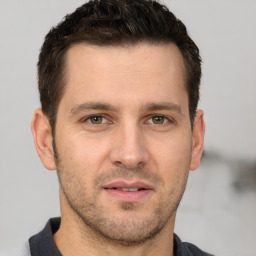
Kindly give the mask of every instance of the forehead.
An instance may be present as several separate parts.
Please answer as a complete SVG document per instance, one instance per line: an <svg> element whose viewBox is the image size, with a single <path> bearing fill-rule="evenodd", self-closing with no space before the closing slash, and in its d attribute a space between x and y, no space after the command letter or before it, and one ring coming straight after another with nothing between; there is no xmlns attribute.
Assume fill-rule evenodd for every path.
<svg viewBox="0 0 256 256"><path fill-rule="evenodd" d="M82 44L78 44L71 46L67 53L65 61L65 90L63 98L66 100L74 101L78 104L94 99L98 101L102 101L111 100L111 103L117 105L123 103L128 100L138 104L138 101L150 102L158 100L167 102L169 100L175 103L179 103L179 98L187 95L185 83L186 83L184 62L181 54L177 46L171 43L167 44L154 44L142 43L125 47L119 46L99 46Z"/></svg>

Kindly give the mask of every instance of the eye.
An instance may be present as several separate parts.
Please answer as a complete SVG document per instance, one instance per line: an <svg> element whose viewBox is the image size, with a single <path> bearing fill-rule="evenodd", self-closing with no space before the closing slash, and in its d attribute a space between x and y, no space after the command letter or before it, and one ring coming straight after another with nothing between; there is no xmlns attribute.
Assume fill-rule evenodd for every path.
<svg viewBox="0 0 256 256"><path fill-rule="evenodd" d="M101 116L92 116L88 117L85 121L87 121L92 124L97 124L95 125L106 123L107 121L107 119L105 117Z"/></svg>
<svg viewBox="0 0 256 256"><path fill-rule="evenodd" d="M164 116L152 116L150 119L149 123L158 124L163 124L167 122L168 122L168 118L167 118Z"/></svg>

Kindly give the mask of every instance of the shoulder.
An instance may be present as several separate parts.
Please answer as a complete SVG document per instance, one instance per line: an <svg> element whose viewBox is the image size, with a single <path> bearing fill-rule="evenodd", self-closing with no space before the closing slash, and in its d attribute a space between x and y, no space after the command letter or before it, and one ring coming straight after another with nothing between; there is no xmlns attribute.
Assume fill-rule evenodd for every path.
<svg viewBox="0 0 256 256"><path fill-rule="evenodd" d="M174 246L175 256L213 256L213 255L208 253L204 251L203 251L196 246L190 243L186 242L182 242L179 237L175 234L174 235Z"/></svg>
<svg viewBox="0 0 256 256"><path fill-rule="evenodd" d="M191 253L188 255L199 256L213 256L213 255L208 253L204 251L203 251L193 244L185 242L182 243L184 248L186 248L187 252Z"/></svg>
<svg viewBox="0 0 256 256"><path fill-rule="evenodd" d="M41 231L37 234L31 237L30 237L29 241L30 251L32 256L40 255L43 256L47 256L52 255L57 256L61 256L61 255L56 246L54 242L53 235L58 229L59 228L61 219L59 218L51 218L46 224L43 230ZM30 256L30 254L27 255Z"/></svg>

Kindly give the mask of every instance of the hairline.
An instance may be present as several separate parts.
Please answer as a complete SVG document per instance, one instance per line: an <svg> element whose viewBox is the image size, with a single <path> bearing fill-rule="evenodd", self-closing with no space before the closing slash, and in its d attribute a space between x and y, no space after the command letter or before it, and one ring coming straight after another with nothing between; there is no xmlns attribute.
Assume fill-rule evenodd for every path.
<svg viewBox="0 0 256 256"><path fill-rule="evenodd" d="M52 128L52 132L54 135L57 119L59 106L61 101L63 97L67 86L66 82L67 66L67 55L70 49L78 45L85 45L94 47L119 48L129 49L131 47L135 47L143 44L150 45L165 45L172 44L176 46L180 53L183 61L183 67L184 77L185 89L187 93L188 99L188 108L190 119L191 125L191 129L193 129L193 125L194 115L192 118L190 111L190 106L189 87L188 82L189 84L189 76L187 64L186 59L183 54L179 47L174 40L169 40L165 39L161 40L152 38L142 38L144 39L139 39L135 41L129 40L126 41L98 43L92 42L86 39L76 42L72 42L65 47L62 57L62 60L60 66L60 70L58 80L58 86L60 89L60 93L56 103L55 104L55 111L51 117L47 116L50 120L50 124Z"/></svg>

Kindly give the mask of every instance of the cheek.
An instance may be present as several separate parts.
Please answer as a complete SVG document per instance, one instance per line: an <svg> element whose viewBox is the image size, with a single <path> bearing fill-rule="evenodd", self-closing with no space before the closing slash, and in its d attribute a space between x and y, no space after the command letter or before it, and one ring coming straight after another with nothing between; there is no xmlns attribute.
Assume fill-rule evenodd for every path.
<svg viewBox="0 0 256 256"><path fill-rule="evenodd" d="M152 163L157 171L162 172L162 174L166 176L166 178L173 179L179 172L184 173L188 172L190 164L191 158L191 137L187 134L183 134L175 137L173 136L161 141L158 143L155 142L151 148L151 155Z"/></svg>
<svg viewBox="0 0 256 256"><path fill-rule="evenodd" d="M65 162L66 165L73 169L83 170L91 174L95 172L95 169L99 169L105 160L107 154L108 148L107 143L102 140L89 139L84 136L66 136L67 139L61 141L57 149L61 159Z"/></svg>

